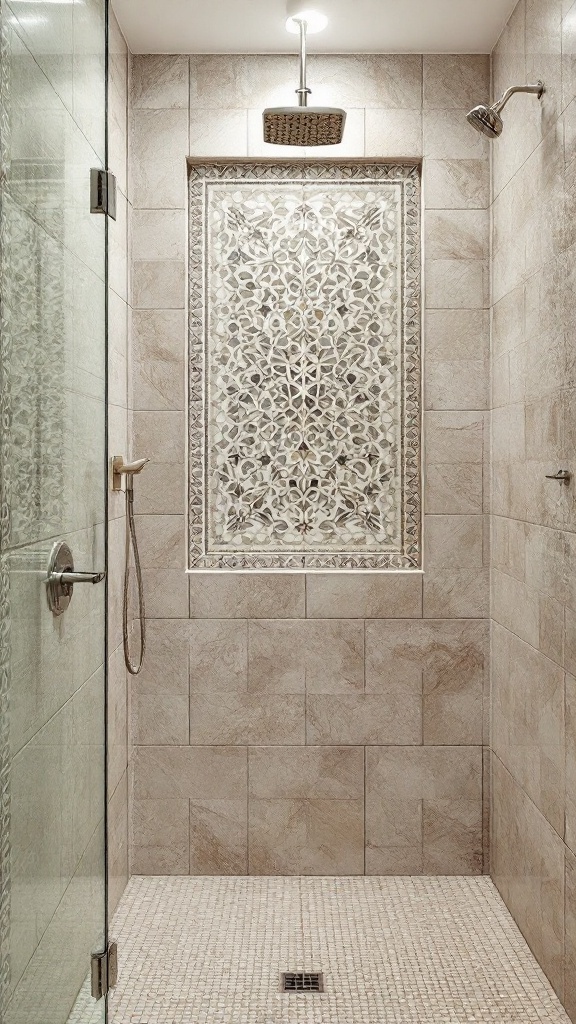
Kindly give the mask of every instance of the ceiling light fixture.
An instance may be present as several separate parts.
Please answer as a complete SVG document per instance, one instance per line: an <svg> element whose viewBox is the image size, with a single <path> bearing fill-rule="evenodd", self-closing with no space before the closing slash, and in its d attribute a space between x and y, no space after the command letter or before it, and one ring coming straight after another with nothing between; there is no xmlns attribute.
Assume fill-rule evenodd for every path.
<svg viewBox="0 0 576 1024"><path fill-rule="evenodd" d="M300 24L305 21L308 34L316 33L321 31L328 25L328 17L324 9L324 4L320 0L315 0L314 6L307 7L306 0L288 0L287 5L287 11L286 30L294 34L300 34Z"/></svg>

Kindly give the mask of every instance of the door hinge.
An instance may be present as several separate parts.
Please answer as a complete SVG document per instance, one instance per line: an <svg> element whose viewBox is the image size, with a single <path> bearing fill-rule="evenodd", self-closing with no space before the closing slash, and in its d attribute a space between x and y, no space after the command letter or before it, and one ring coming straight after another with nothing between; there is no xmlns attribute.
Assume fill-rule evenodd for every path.
<svg viewBox="0 0 576 1024"><path fill-rule="evenodd" d="M110 942L106 950L91 955L91 992L93 997L98 1000L107 994L108 991L116 985L118 975L117 942Z"/></svg>
<svg viewBox="0 0 576 1024"><path fill-rule="evenodd" d="M98 168L92 168L90 172L90 212L108 215L111 219L116 220L116 180L115 176L111 171Z"/></svg>

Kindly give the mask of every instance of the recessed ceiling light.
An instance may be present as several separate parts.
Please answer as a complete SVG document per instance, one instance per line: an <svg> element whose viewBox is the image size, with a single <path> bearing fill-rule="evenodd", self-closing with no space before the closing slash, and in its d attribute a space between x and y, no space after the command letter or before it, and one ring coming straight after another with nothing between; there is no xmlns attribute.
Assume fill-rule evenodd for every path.
<svg viewBox="0 0 576 1024"><path fill-rule="evenodd" d="M315 6L307 6L306 0L288 0L287 5L287 14L286 27L289 32L296 34L300 33L300 23L305 20L308 34L322 31L328 25L328 17L323 8L323 3L317 0L313 0Z"/></svg>

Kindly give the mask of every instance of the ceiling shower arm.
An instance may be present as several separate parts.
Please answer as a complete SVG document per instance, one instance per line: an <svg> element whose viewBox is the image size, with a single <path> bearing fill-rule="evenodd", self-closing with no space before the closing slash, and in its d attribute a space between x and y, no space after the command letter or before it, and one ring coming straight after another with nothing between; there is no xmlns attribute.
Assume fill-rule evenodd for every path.
<svg viewBox="0 0 576 1024"><path fill-rule="evenodd" d="M492 109L499 114L503 109L511 97L516 93L528 93L537 95L540 99L545 90L542 81L536 82L538 83L522 86L513 86L508 88L497 102L493 104Z"/></svg>
<svg viewBox="0 0 576 1024"><path fill-rule="evenodd" d="M299 87L296 91L298 97L299 107L307 107L308 96L312 93L307 86L307 55L306 42L307 24L305 20L299 21L300 33L300 83Z"/></svg>

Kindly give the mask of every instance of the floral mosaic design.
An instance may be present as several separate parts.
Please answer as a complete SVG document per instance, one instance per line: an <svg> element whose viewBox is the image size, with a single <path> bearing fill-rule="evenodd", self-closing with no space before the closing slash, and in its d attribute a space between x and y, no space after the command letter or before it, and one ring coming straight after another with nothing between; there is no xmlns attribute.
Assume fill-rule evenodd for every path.
<svg viewBox="0 0 576 1024"><path fill-rule="evenodd" d="M379 164L249 165L192 166L190 177L190 568L408 569L420 567L420 302L419 169Z"/></svg>

